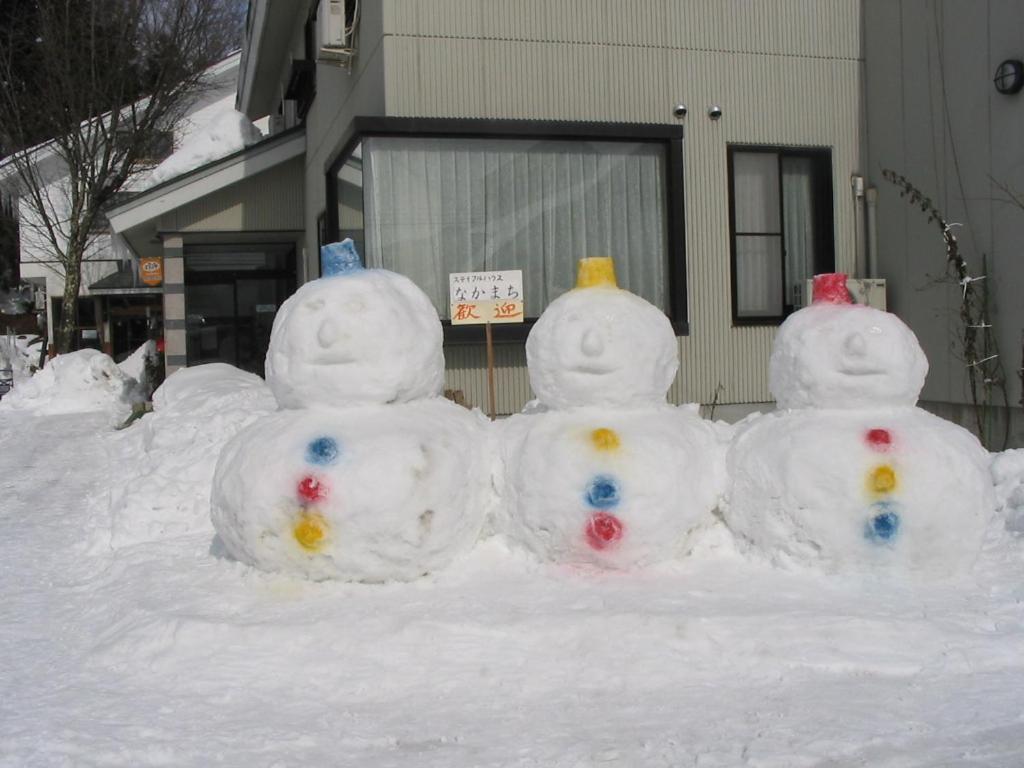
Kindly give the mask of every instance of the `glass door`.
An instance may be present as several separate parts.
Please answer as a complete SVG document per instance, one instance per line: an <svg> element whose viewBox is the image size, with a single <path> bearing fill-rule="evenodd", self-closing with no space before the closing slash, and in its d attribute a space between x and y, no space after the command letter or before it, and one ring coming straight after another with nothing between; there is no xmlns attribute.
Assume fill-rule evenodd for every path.
<svg viewBox="0 0 1024 768"><path fill-rule="evenodd" d="M185 257L187 360L189 365L213 362L224 362L262 376L273 320L280 305L295 289L294 249L289 243L262 246L215 246L188 248Z"/></svg>

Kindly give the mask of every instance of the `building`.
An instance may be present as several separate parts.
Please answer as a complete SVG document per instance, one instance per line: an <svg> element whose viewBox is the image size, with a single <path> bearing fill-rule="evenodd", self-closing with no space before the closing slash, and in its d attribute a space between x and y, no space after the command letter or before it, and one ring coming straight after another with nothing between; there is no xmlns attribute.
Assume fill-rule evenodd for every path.
<svg viewBox="0 0 1024 768"><path fill-rule="evenodd" d="M930 370L922 397L928 408L978 432L968 374L972 364L998 353L1010 408L1004 410L999 387L987 387L981 375L976 379L979 399L989 393L996 406L981 408L979 414L990 448L999 449L1008 430L1010 446L1024 446L1021 377L1024 360L1024 266L1019 252L1024 241L1024 207L1011 196L1024 192L1024 34L1024 8L1020 3L994 0L960 3L947 0L864 0L865 101L867 134L865 170L877 193L877 275L887 280L890 305L916 331L930 361ZM988 289L995 345L985 349L980 338L975 359L965 359L961 339L965 330L959 314L963 293L955 279L943 279L946 254L941 234L920 208L899 197L899 189L882 177L882 169L892 169L909 179L955 227L970 277L985 277L976 287Z"/></svg>
<svg viewBox="0 0 1024 768"><path fill-rule="evenodd" d="M110 221L138 253L164 257L167 367L222 358L260 371L260 349L275 308L293 285L318 276L318 245L346 236L354 237L367 263L407 273L432 297L445 324L448 385L476 406L487 402L482 331L448 325L447 273L488 269L523 269L529 317L570 286L573 266L581 255L615 255L622 284L665 309L677 329L682 365L670 395L675 402L697 401L726 419L771 407L766 366L777 324L805 300L805 281L815 272L844 271L857 278L886 278L890 307L909 319L934 362L927 399L956 403L955 377L931 332L935 313L921 308L898 230L910 214L880 179L879 160L899 138L881 114L903 75L892 36L912 36L949 3L871 0L778 0L772 3L660 0L631 4L570 0L519 0L498 4L475 0L251 0L238 82L236 107L251 118L269 117L272 136L265 142L145 193L112 212ZM498 412L515 413L530 397L521 326L496 330ZM971 73L991 91L989 65ZM1011 6L991 1L1007 17L1017 16Z"/></svg>
<svg viewBox="0 0 1024 768"><path fill-rule="evenodd" d="M128 354L162 327L163 300L161 287L148 285L140 279L136 256L121 237L111 232L107 221L102 221L96 229L82 264L82 287L79 305L80 345L102 349L118 358ZM215 116L232 108L241 53L235 53L207 70L203 92L170 134L153 143L153 153L145 167L121 190L120 197L128 198L151 184L153 169ZM22 222L19 232L20 273L23 280L36 286L45 301L48 340L52 345L61 310L64 281L61 265L55 261L47 240L24 223L32 221L32 211L26 199L16 201L17 218ZM42 178L49 179L45 193L50 200L67 199L60 191L66 183L67 172L61 161L43 144L29 150ZM17 179L13 161L0 161L0 183L17 196Z"/></svg>

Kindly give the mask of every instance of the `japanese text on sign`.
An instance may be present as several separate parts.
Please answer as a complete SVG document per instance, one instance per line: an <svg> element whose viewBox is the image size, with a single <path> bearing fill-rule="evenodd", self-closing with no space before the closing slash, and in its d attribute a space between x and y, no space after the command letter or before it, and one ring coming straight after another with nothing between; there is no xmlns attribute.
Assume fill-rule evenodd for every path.
<svg viewBox="0 0 1024 768"><path fill-rule="evenodd" d="M524 302L521 270L501 271L462 273L450 273L450 304L451 320L453 324L474 324L524 322Z"/></svg>

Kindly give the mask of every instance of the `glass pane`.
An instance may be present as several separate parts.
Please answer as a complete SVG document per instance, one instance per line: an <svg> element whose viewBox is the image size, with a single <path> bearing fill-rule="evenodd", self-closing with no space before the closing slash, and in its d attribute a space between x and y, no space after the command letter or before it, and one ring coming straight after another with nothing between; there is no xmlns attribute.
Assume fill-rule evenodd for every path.
<svg viewBox="0 0 1024 768"><path fill-rule="evenodd" d="M651 143L373 137L362 142L365 221L365 257L369 265L380 266L406 274L428 293L442 317L448 317L448 274L452 272L523 269L527 316L537 317L550 300L573 287L577 260L583 256L614 255L620 284L664 309L667 305L667 217L665 201L666 159L664 145ZM339 172L339 184L345 183L347 165Z"/></svg>
<svg viewBox="0 0 1024 768"><path fill-rule="evenodd" d="M237 347L235 333L234 302L234 286L229 283L191 285L187 288L186 297L187 360L189 365L208 362L224 362L235 365L237 357Z"/></svg>
<svg viewBox="0 0 1024 768"><path fill-rule="evenodd" d="M734 189L734 201L737 233L780 233L780 210L778 164L778 154L769 152L734 152L733 157Z"/></svg>
<svg viewBox="0 0 1024 768"><path fill-rule="evenodd" d="M362 146L360 144L342 166L336 177L339 233L339 239L352 238L360 254L365 254L363 214L363 179Z"/></svg>
<svg viewBox="0 0 1024 768"><path fill-rule="evenodd" d="M278 306L286 296L285 281L281 279L263 278L265 279L239 279L236 283L238 307L237 329L238 337L238 366L262 376L264 372L264 364L273 322Z"/></svg>
<svg viewBox="0 0 1024 768"><path fill-rule="evenodd" d="M786 303L795 306L801 304L801 288L813 275L816 261L815 246L813 183L813 160L808 157L782 157L783 225L786 247L785 269L786 281Z"/></svg>
<svg viewBox="0 0 1024 768"><path fill-rule="evenodd" d="M736 264L737 316L742 317L777 317L783 315L782 272L782 245L780 236L738 236L736 238Z"/></svg>

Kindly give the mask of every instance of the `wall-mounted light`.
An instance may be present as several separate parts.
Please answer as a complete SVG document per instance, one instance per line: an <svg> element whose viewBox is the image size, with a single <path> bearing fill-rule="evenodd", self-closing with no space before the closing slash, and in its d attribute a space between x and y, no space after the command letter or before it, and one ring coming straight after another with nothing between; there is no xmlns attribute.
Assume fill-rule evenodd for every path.
<svg viewBox="0 0 1024 768"><path fill-rule="evenodd" d="M1007 95L1016 93L1024 89L1024 61L1009 59L1000 63L997 68L993 80L996 89L999 93Z"/></svg>
<svg viewBox="0 0 1024 768"><path fill-rule="evenodd" d="M711 120L717 120L722 117L723 111L721 107L717 105L712 105L708 110L708 115Z"/></svg>

